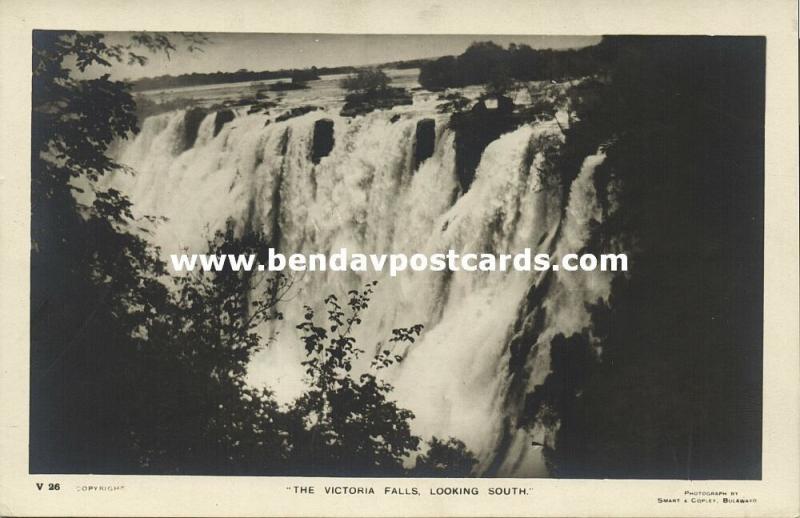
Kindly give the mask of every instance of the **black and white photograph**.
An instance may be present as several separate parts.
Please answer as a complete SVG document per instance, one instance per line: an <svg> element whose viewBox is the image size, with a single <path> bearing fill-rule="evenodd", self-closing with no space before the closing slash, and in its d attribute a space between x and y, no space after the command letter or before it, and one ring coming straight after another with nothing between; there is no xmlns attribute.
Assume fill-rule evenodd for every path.
<svg viewBox="0 0 800 518"><path fill-rule="evenodd" d="M0 514L86 516L790 516L796 503L798 414L797 127L796 63L775 54L798 29L771 28L786 2L774 0L761 11L745 2L715 0L679 14L665 2L626 7L613 0L556 9L552 2L383 3L371 0L339 4L243 1L227 9L204 0L143 1L140 6L77 0L73 10L44 1L2 13L3 49L2 116L5 123L2 210L0 450Z"/></svg>
<svg viewBox="0 0 800 518"><path fill-rule="evenodd" d="M444 36L34 31L33 37L30 471L36 473L349 476L759 479L761 471L762 317L765 39L757 37L652 36ZM556 258L579 253L581 269L501 270L492 254L516 254L527 247ZM173 255L225 257L249 253L272 262L264 272L237 266L176 272ZM477 272L457 259L442 269L389 270L398 255L450 252L476 254ZM387 268L335 267L339 251L389 254ZM605 253L625 255L627 271L585 267ZM277 270L282 254L308 254L308 269Z"/></svg>

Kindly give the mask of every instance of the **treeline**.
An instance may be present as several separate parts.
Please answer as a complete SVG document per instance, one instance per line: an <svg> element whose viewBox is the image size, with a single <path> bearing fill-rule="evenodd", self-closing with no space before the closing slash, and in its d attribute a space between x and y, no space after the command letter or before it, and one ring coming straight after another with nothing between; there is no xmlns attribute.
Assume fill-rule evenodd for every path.
<svg viewBox="0 0 800 518"><path fill-rule="evenodd" d="M369 68L390 69L396 69L401 70L408 69L419 68L433 60L426 58L420 58L422 59L417 59L397 61L389 62L374 66Z"/></svg>
<svg viewBox="0 0 800 518"><path fill-rule="evenodd" d="M198 73L182 74L177 76L167 75L158 76L151 78L142 78L131 83L134 91L195 86L215 84L282 79L290 78L294 82L299 82L319 79L321 75L352 73L356 68L348 66L343 67L323 68L312 67L308 69L284 69L272 71L252 71L245 69L241 69L235 72L224 72Z"/></svg>
<svg viewBox="0 0 800 518"><path fill-rule="evenodd" d="M283 69L272 71L253 71L242 69L235 72L224 72L198 73L182 74L177 76L165 75L148 78L143 78L132 82L133 90L138 91L206 85L280 79L290 79L294 84L319 79L323 75L350 74L358 72L360 67L350 66L328 67L319 67L313 66L305 69ZM430 61L425 59L415 59L385 63L375 66L375 68L385 68L404 69L417 68Z"/></svg>
<svg viewBox="0 0 800 518"><path fill-rule="evenodd" d="M435 59L418 59L389 62L369 67L379 69L420 69L419 82L422 87L431 90L482 84L504 78L523 81L554 80L587 76L599 73L607 69L617 47L609 43L609 38L605 38L599 44L578 49L535 49L525 44L511 44L506 48L489 41L473 43L465 52L458 56L446 56ZM244 69L233 72L190 73L176 76L165 75L131 81L133 91L280 79L291 79L295 84L317 79L324 75L353 74L364 68L355 66L315 67L304 69L284 69L272 71L252 71Z"/></svg>
<svg viewBox="0 0 800 518"><path fill-rule="evenodd" d="M523 81L548 80L582 77L598 73L606 68L614 48L604 40L600 44L579 49L556 50L550 49L536 49L524 44L510 44L506 49L490 41L473 43L465 52L458 56L446 56L422 64L419 79L420 85L429 90L435 90L481 84L496 81L500 77Z"/></svg>

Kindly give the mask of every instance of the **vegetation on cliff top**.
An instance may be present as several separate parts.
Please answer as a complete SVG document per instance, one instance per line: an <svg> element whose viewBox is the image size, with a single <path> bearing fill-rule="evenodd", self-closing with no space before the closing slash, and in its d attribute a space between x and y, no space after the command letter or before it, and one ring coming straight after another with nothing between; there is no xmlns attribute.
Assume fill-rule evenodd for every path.
<svg viewBox="0 0 800 518"><path fill-rule="evenodd" d="M422 64L419 77L420 84L426 89L433 90L483 84L495 84L512 80L525 81L558 80L589 76L604 70L609 58L609 49L604 43L579 49L558 50L548 49L534 49L527 45L510 44L507 49L489 41L473 43L465 52L458 56L446 56Z"/></svg>
<svg viewBox="0 0 800 518"><path fill-rule="evenodd" d="M341 115L350 117L365 114L378 109L389 109L396 105L403 105L412 104L412 97L405 89L390 86L390 78L381 70L377 68L364 68L354 74L344 78L340 81L340 85L347 93L345 97L346 102L341 111Z"/></svg>

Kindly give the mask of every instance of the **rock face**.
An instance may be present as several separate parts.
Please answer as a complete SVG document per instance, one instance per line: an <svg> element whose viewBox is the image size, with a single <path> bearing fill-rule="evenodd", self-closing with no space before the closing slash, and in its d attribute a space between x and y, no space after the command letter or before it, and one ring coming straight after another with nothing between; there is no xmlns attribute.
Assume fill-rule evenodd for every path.
<svg viewBox="0 0 800 518"><path fill-rule="evenodd" d="M254 104L249 108L247 113L249 114L263 112L269 110L269 109L277 106L277 103L273 101L263 101L258 103Z"/></svg>
<svg viewBox="0 0 800 518"><path fill-rule="evenodd" d="M303 106L295 107L277 117L275 120L276 122L280 122L296 117L300 116L305 114L320 109L316 106L305 105Z"/></svg>
<svg viewBox="0 0 800 518"><path fill-rule="evenodd" d="M235 113L229 109L225 109L217 112L214 123L214 131L213 135L217 136L225 124L235 119Z"/></svg>
<svg viewBox="0 0 800 518"><path fill-rule="evenodd" d="M419 165L425 160L432 156L435 148L436 131L434 119L426 118L418 121L416 127L414 154L414 170L418 169Z"/></svg>
<svg viewBox="0 0 800 518"><path fill-rule="evenodd" d="M330 119L321 119L315 122L312 142L311 157L313 163L318 164L322 158L329 155L333 148L335 143L334 132L334 122Z"/></svg>
<svg viewBox="0 0 800 518"><path fill-rule="evenodd" d="M460 112L468 108L472 101L460 93L455 92L448 94L441 94L438 96L438 100L446 101L437 106L437 111L440 113L453 113Z"/></svg>
<svg viewBox="0 0 800 518"><path fill-rule="evenodd" d="M478 101L472 109L472 113L479 114L494 113L498 115L510 115L514 110L514 103L508 96L496 95L485 95L478 99Z"/></svg>
<svg viewBox="0 0 800 518"><path fill-rule="evenodd" d="M467 192L471 185L480 159L486 147L503 134L515 128L520 122L514 115L514 103L510 98L498 95L481 97L470 111L453 114L449 122L455 133L456 165L456 171L463 193Z"/></svg>
<svg viewBox="0 0 800 518"><path fill-rule="evenodd" d="M186 111L184 117L184 129L183 150L187 150L193 147L198 135L199 126L207 115L206 109L198 108L193 108Z"/></svg>
<svg viewBox="0 0 800 518"><path fill-rule="evenodd" d="M245 106L255 104L259 100L254 97L242 97L244 98L233 99L229 99L224 101L219 105L214 107L219 108L231 108Z"/></svg>

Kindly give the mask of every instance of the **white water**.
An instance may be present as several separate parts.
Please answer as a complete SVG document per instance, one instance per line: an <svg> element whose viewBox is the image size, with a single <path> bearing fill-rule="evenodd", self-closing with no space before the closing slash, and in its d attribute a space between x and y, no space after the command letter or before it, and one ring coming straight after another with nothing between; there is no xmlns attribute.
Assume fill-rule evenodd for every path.
<svg viewBox="0 0 800 518"><path fill-rule="evenodd" d="M563 136L555 121L524 126L499 138L485 150L470 190L461 196L455 174L453 135L446 127L447 115L437 115L429 103L419 103L352 119L339 117L335 108L264 126L271 114L244 115L244 109L214 137L212 114L202 122L195 146L180 153L184 112L172 112L145 119L141 133L115 150L118 159L138 172L133 176L117 173L108 180L131 196L136 214L163 216L169 220L155 227L150 238L164 253L205 252L207 237L231 220L238 231L258 230L278 239L282 253L333 253L342 248L367 253L467 251L511 254L526 247L557 255L580 251L589 238L589 221L603 218L591 178L603 155L589 156L569 191L568 206L563 208L561 187L544 165L544 149L560 146ZM531 440L548 443L554 431L537 424L532 430L513 430L520 401L508 401L508 343L528 289L542 280L539 273L408 272L393 279L374 273L311 272L296 277L291 299L282 305L286 323L263 331L278 334L276 341L254 359L250 371L251 383L269 385L281 401L290 401L300 391L302 347L293 326L302 319L302 304L319 305L328 293L343 294L376 278L380 283L356 337L369 356L397 327L423 323L425 332L415 345L395 351L407 358L387 374L400 405L415 411L414 431L421 436L457 437L479 456L481 470L494 463L500 476L547 476L539 449L529 447ZM539 308L546 310L546 329L538 336L539 352L527 359L528 391L543 381L549 368L548 341L558 333L572 334L590 325L584 303L609 298L610 274L558 272ZM437 135L434 155L412 171L416 122L424 117L436 119ZM335 122L335 145L332 153L315 166L309 158L314 121L327 117ZM503 434L510 438L509 448L498 449ZM389 121L398 112L401 120Z"/></svg>

